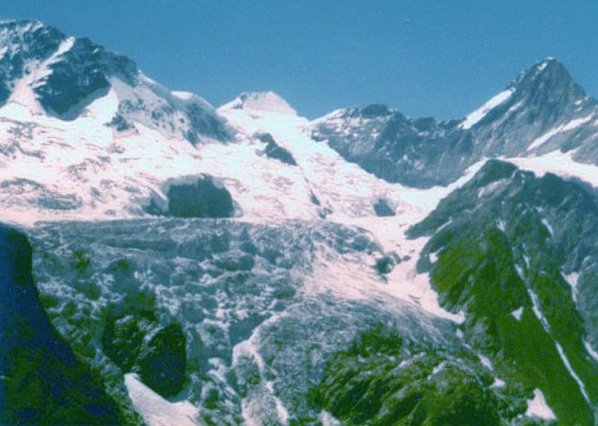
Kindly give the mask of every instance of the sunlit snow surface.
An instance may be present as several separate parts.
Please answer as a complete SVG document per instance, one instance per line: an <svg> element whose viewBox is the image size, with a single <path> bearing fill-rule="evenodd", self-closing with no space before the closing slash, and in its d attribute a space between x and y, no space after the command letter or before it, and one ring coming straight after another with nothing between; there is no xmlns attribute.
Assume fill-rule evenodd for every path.
<svg viewBox="0 0 598 426"><path fill-rule="evenodd" d="M360 166L348 162L326 144L313 141L310 137L310 124L306 119L285 114L246 109L231 108L229 104L218 110L239 132L240 144L250 144L250 136L259 132L269 132L279 145L291 152L299 167L285 166L274 161L262 172L261 181L273 170L279 173L281 168L290 174L289 187L285 186L287 193L293 193L292 197L280 197L280 190L268 188L262 199L271 198L271 203L240 202L244 210L244 218L255 220L266 217L271 218L296 217L308 220L317 219L322 206L328 210L325 220L365 229L388 252L410 257L402 262L388 275L388 285L383 287L384 291L402 299L412 301L433 314L459 321L463 321L463 315L450 314L440 307L426 275L416 273L415 265L427 239L407 240L405 233L409 226L427 216L442 198L469 179L482 164L472 167L463 179L448 187L437 187L427 190L422 190L391 184L364 171ZM364 285L367 281L353 279L361 275L362 266L355 264L352 269L340 268L325 262L318 276L323 284L340 280L353 281L356 285L348 295L352 297L371 297L371 289ZM373 206L380 197L396 205L396 217L376 217ZM227 173L255 173L254 167L250 165L231 170ZM241 164L249 157L233 154L236 158L232 163ZM312 193L317 197L321 206L315 206L309 199ZM251 182L255 177L246 175L240 182ZM279 207L277 201L284 200L284 204ZM220 157L215 155L213 163ZM375 286L377 292L380 286Z"/></svg>
<svg viewBox="0 0 598 426"><path fill-rule="evenodd" d="M538 177L542 177L547 173L552 173L563 178L568 179L575 178L583 181L595 187L598 187L598 167L594 165L581 163L577 162L572 159L576 151L571 151L564 153L558 150L556 150L538 157L527 157L503 158L503 160L514 164L521 169L531 171Z"/></svg>
<svg viewBox="0 0 598 426"><path fill-rule="evenodd" d="M476 124L485 117L487 113L491 111L492 109L508 100L514 92L514 89L510 88L499 93L486 102L486 103L476 110L470 113L460 125L459 127L463 129L468 129Z"/></svg>
<svg viewBox="0 0 598 426"><path fill-rule="evenodd" d="M197 408L187 401L173 403L165 399L143 384L136 374L130 373L125 375L124 380L130 398L135 408L141 415L148 426L196 426L201 424L195 418L198 413Z"/></svg>
<svg viewBox="0 0 598 426"><path fill-rule="evenodd" d="M555 420L556 418L552 410L548 405L541 390L536 388L534 391L534 398L528 401L528 407L526 413L527 416L531 417L535 417L547 420Z"/></svg>

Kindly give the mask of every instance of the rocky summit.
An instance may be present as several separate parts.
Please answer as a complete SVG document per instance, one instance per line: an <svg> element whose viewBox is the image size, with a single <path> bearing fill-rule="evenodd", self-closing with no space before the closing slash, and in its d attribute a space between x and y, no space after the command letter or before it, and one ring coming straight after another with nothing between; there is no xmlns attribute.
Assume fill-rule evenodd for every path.
<svg viewBox="0 0 598 426"><path fill-rule="evenodd" d="M0 212L0 312L0 424L303 425L596 425L598 416L598 104L575 81L563 64L550 57L534 64L468 116L451 120L412 118L381 104L340 109L310 121L275 92L246 92L217 109L195 94L171 90L142 74L135 61L84 38L71 37L35 21L1 21L0 26Z"/></svg>

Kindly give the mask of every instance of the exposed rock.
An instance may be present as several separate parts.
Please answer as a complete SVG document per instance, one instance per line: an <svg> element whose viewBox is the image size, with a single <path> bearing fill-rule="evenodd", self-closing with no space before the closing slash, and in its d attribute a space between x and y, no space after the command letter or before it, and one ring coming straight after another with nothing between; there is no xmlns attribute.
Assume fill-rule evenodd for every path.
<svg viewBox="0 0 598 426"><path fill-rule="evenodd" d="M170 184L168 188L167 195L168 199L166 208L160 207L153 198L146 210L149 214L172 217L189 218L205 218L232 217L235 211L232 198L229 192L223 187L216 186L211 178L207 177L200 177L193 183Z"/></svg>

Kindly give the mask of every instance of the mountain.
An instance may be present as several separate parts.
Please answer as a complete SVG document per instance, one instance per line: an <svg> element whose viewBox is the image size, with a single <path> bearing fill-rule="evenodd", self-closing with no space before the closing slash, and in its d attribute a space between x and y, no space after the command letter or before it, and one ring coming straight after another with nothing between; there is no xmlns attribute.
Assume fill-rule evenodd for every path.
<svg viewBox="0 0 598 426"><path fill-rule="evenodd" d="M26 292L16 292L14 279L1 282L7 304L1 326L16 351L27 349L23 336L36 344L34 354L49 354L27 370L35 392L57 385L74 402L68 411L36 412L40 421L69 422L174 425L212 424L351 425L419 424L468 425L595 424L598 417L596 285L598 211L597 106L553 58L535 64L479 109L460 120L413 119L379 104L338 110L310 122L275 92L247 92L216 109L195 94L169 90L145 76L134 61L85 39L69 37L36 21L2 21L0 31L0 220L16 224L23 234L9 230L0 251L3 270L26 265ZM28 404L14 387L0 394L0 418L27 424L29 416L15 400ZM2 383L7 383L5 371L19 359L2 358ZM98 412L86 405L90 394L103 408ZM55 368L64 381L46 373Z"/></svg>
<svg viewBox="0 0 598 426"><path fill-rule="evenodd" d="M556 150L568 153L578 162L598 165L598 103L587 95L581 87L575 83L565 67L554 59L546 59L532 66L486 103L464 119L440 122L432 118L411 119L380 105L371 105L361 109L353 108L336 111L316 121L312 133L316 140L324 141L349 161L357 163L370 172L386 180L424 188L436 185L445 185L458 179L468 167L485 158L500 157L521 157L541 155Z"/></svg>
<svg viewBox="0 0 598 426"><path fill-rule="evenodd" d="M0 94L0 120L2 180L0 187L3 208L14 212L15 220L21 222L29 215L31 221L54 216L85 217L111 217L127 214L141 214L152 198L159 204L166 204L168 197L168 189L178 181L202 176L196 165L189 161L195 151L194 146L202 143L219 142L224 143L232 138L228 127L209 104L197 96L170 91L143 75L133 61L124 56L113 53L87 39L68 37L56 30L36 22L7 21L0 24Z"/></svg>
<svg viewBox="0 0 598 426"><path fill-rule="evenodd" d="M109 123L117 132L134 128L131 121L157 130L167 136L184 138L193 143L197 143L201 137L209 136L218 139L227 139L226 128L214 113L210 105L199 97L178 92L171 92L142 74L135 63L125 56L113 53L85 38L68 37L52 27L47 27L38 22L20 21L5 21L0 24L0 32L2 36L0 68L0 105L21 104L35 114L42 111L51 116L65 120L72 120L80 116L82 112L96 100L110 94L114 97L116 111L105 111L113 114Z"/></svg>

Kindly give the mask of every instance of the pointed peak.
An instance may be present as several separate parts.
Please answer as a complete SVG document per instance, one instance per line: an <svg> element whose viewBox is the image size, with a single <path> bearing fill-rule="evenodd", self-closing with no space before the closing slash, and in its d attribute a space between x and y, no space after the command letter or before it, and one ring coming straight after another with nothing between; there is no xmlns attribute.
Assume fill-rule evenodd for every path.
<svg viewBox="0 0 598 426"><path fill-rule="evenodd" d="M548 57L534 64L520 74L518 78L509 85L509 89L513 90L516 94L516 98L531 101L540 106L555 108L560 107L564 108L568 105L574 105L579 106L579 102L584 102L588 100L588 96L583 88L577 84L565 66L554 58Z"/></svg>
<svg viewBox="0 0 598 426"><path fill-rule="evenodd" d="M547 73L557 71L561 71L568 72L565 66L553 57L547 57L542 60L537 62L530 67L528 71L535 73L537 76L541 73Z"/></svg>
<svg viewBox="0 0 598 426"><path fill-rule="evenodd" d="M262 111L273 112L290 115L297 115L296 111L281 97L273 91L267 91L263 92L245 92L238 96L237 98L221 107L223 109L250 109Z"/></svg>
<svg viewBox="0 0 598 426"><path fill-rule="evenodd" d="M533 84L537 82L545 82L551 86L576 85L571 75L565 66L553 57L548 57L537 62L522 72L519 76L511 85L515 87L524 86L527 84Z"/></svg>

